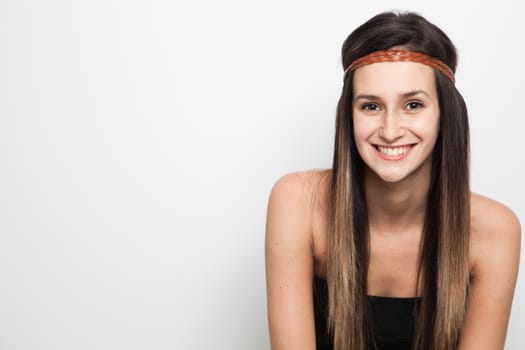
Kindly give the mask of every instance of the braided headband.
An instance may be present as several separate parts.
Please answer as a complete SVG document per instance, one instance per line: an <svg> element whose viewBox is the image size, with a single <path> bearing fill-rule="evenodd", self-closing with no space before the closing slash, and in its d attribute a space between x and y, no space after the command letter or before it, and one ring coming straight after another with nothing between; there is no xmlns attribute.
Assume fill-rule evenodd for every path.
<svg viewBox="0 0 525 350"><path fill-rule="evenodd" d="M350 72L355 70L363 66L375 63L388 62L405 62L410 61L424 64L438 70L453 82L455 82L454 72L450 68L448 65L437 59L420 52L405 50L386 50L382 51L376 51L362 57L352 62L346 69L344 73L345 77Z"/></svg>

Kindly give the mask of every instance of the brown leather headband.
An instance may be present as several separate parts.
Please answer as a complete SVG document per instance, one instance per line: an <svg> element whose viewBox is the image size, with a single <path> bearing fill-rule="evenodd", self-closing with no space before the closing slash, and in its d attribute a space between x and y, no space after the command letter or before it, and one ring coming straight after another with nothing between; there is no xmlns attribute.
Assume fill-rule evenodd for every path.
<svg viewBox="0 0 525 350"><path fill-rule="evenodd" d="M388 62L405 62L410 61L424 64L438 70L453 82L455 82L454 72L446 64L439 60L420 52L405 50L386 50L382 51L376 51L362 57L352 62L348 68L344 72L345 76L350 72L363 66L375 63Z"/></svg>

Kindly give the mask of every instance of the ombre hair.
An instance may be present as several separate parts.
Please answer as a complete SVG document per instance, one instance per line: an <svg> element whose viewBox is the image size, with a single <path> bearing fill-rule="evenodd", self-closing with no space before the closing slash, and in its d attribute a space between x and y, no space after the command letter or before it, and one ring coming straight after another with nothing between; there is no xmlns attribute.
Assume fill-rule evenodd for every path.
<svg viewBox="0 0 525 350"><path fill-rule="evenodd" d="M422 288L418 292L422 299L415 311L416 320L414 350L450 350L457 347L464 319L468 299L469 273L468 259L470 220L469 157L469 133L467 109L462 97L451 80L435 70L435 79L440 111L440 131L432 155L431 173L420 252L418 278ZM329 301L328 312L328 327L333 340L335 350L362 350L375 348L369 304L367 298L367 275L369 259L369 232L364 180L365 165L357 150L353 134L352 100L353 96L353 71L346 75L337 110L335 144L330 189L327 277ZM442 61L455 71L457 62L456 49L445 33L420 15L412 13L388 13L378 14L353 31L345 41L342 48L343 69L348 67L353 61L374 51L385 50L396 46L426 54Z"/></svg>

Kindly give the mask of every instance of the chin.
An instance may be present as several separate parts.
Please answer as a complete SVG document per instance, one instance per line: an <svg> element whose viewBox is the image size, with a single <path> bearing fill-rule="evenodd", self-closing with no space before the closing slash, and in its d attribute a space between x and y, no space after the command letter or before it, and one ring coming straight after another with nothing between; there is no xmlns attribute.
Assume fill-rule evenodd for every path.
<svg viewBox="0 0 525 350"><path fill-rule="evenodd" d="M402 181L406 179L409 175L410 174L404 171L389 171L391 172L383 171L375 171L371 169L370 169L372 174L374 174L377 179L383 182L390 183L397 183Z"/></svg>
<svg viewBox="0 0 525 350"><path fill-rule="evenodd" d="M379 178L383 181L389 183L396 183L401 181L405 179L405 176L401 176L387 175L383 176L379 175Z"/></svg>

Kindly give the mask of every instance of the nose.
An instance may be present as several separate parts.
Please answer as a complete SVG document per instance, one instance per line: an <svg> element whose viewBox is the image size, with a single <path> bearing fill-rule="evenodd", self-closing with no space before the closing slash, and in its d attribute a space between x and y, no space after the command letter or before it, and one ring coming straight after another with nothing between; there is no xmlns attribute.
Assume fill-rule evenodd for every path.
<svg viewBox="0 0 525 350"><path fill-rule="evenodd" d="M404 136L405 130L403 126L401 125L399 116L392 112L388 112L384 114L382 119L382 123L379 128L379 135L385 142L389 143L393 143Z"/></svg>

